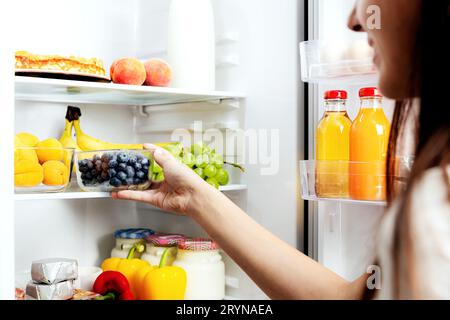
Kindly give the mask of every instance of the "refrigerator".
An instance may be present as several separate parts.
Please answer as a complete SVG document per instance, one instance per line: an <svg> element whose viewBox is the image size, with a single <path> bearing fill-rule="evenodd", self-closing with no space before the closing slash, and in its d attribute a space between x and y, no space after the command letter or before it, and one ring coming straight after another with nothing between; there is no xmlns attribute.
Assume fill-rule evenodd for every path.
<svg viewBox="0 0 450 320"><path fill-rule="evenodd" d="M365 37L346 30L346 17L351 12L352 1L338 0L245 0L211 0L214 9L216 76L216 90L208 91L175 88L169 90L149 89L117 89L115 85L14 76L14 52L20 50L45 54L71 55L101 58L107 70L115 58L134 57L143 60L154 57L167 59L170 0L98 0L92 1L20 0L2 2L0 23L3 30L10 30L1 35L2 49L0 53L2 112L0 119L0 158L10 160L0 167L0 190L2 202L0 232L0 299L12 299L20 277L29 270L32 261L44 258L61 257L77 259L80 266L97 266L109 256L114 244L113 231L124 228L143 227L166 233L182 233L190 236L207 237L206 233L189 218L166 213L153 207L135 203L114 201L107 192L81 192L74 181L65 193L14 194L13 142L15 133L30 132L42 139L61 136L67 105L81 107L84 131L100 139L121 143L165 142L173 140L173 131L182 128L193 134L213 129L223 133L244 133L245 141L236 147L223 150L225 157L242 163L246 169L245 173L230 169L231 183L220 190L259 223L288 243L349 280L353 280L366 271L374 256L376 228L386 204L315 199L305 196L300 160L315 160L315 129L323 111L321 97L326 89L345 89L350 93L350 114L353 118L358 110L357 90L363 86L376 84L376 75L371 71L320 77L302 76L302 71L299 43L308 40L331 40L331 45L339 43L339 50L346 50L346 43L361 43ZM226 272L226 300L268 299L258 286L223 252ZM391 112L391 105L386 103L386 112Z"/></svg>

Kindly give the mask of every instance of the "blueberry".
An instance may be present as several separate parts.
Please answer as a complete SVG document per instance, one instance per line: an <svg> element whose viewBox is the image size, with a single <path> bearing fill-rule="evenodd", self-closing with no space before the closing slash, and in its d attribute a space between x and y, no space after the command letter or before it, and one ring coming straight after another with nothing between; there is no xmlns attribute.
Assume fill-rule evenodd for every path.
<svg viewBox="0 0 450 320"><path fill-rule="evenodd" d="M149 170L149 166L148 165L144 165L142 168L144 172L148 172Z"/></svg>
<svg viewBox="0 0 450 320"><path fill-rule="evenodd" d="M114 169L109 169L108 173L110 178L112 178L116 176L117 175L117 171Z"/></svg>
<svg viewBox="0 0 450 320"><path fill-rule="evenodd" d="M111 179L110 179L109 183L114 187L119 187L121 184L122 183L118 178L114 177Z"/></svg>
<svg viewBox="0 0 450 320"><path fill-rule="evenodd" d="M135 185L139 185L144 182L142 180L138 178L134 178L133 180L133 184Z"/></svg>
<svg viewBox="0 0 450 320"><path fill-rule="evenodd" d="M134 167L136 171L138 171L142 169L142 164L138 162L134 164Z"/></svg>
<svg viewBox="0 0 450 320"><path fill-rule="evenodd" d="M117 158L120 163L127 163L129 161L129 157L127 153L123 152L122 152L120 153L119 153Z"/></svg>
<svg viewBox="0 0 450 320"><path fill-rule="evenodd" d="M108 172L103 171L100 176L103 180L104 181L108 180L109 178L109 176Z"/></svg>
<svg viewBox="0 0 450 320"><path fill-rule="evenodd" d="M110 169L111 168L116 168L118 165L118 161L113 159L113 160L110 161L108 165Z"/></svg>
<svg viewBox="0 0 450 320"><path fill-rule="evenodd" d="M127 166L126 169L127 176L130 178L133 178L135 174L135 169L131 166Z"/></svg>
<svg viewBox="0 0 450 320"><path fill-rule="evenodd" d="M141 160L141 164L144 166L148 166L149 164L150 163L148 158L144 158Z"/></svg>
<svg viewBox="0 0 450 320"><path fill-rule="evenodd" d="M87 160L87 164L86 165L89 170L92 170L94 168L94 164L91 160Z"/></svg>
<svg viewBox="0 0 450 320"><path fill-rule="evenodd" d="M135 155L130 155L128 163L129 165L133 165L134 166L137 162L137 156Z"/></svg>
<svg viewBox="0 0 450 320"><path fill-rule="evenodd" d="M129 186L134 185L134 179L132 178L127 178L125 181L126 185L127 185Z"/></svg>
<svg viewBox="0 0 450 320"><path fill-rule="evenodd" d="M127 174L124 172L119 172L116 177L123 181L125 181L127 178Z"/></svg>
<svg viewBox="0 0 450 320"><path fill-rule="evenodd" d="M136 177L140 179L144 179L146 175L145 174L143 171L137 171L136 173Z"/></svg>
<svg viewBox="0 0 450 320"><path fill-rule="evenodd" d="M139 162L145 157L143 155L138 153L139 154L136 154L137 161Z"/></svg>
<svg viewBox="0 0 450 320"><path fill-rule="evenodd" d="M126 172L127 168L127 165L124 163L120 163L117 169L119 171L121 171Z"/></svg>
<svg viewBox="0 0 450 320"><path fill-rule="evenodd" d="M107 153L106 153L102 155L101 160L104 163L108 163L110 161L111 157L111 155Z"/></svg>

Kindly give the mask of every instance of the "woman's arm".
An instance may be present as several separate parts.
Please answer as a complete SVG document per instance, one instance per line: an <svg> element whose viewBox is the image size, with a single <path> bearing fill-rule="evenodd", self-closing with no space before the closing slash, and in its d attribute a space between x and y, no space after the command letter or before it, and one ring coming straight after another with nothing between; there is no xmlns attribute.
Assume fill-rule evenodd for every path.
<svg viewBox="0 0 450 320"><path fill-rule="evenodd" d="M362 297L367 277L363 276L354 283L348 282L273 235L253 220L249 216L222 194L209 187L200 197L192 199L195 208L190 216L205 229L208 233L252 279L271 299L358 299Z"/></svg>
<svg viewBox="0 0 450 320"><path fill-rule="evenodd" d="M178 161L166 151L147 144L146 148L152 150L156 161L163 168L165 175L165 182L155 190L143 191L123 191L114 194L112 198L139 201L156 206L164 210L186 215L194 219L221 247L255 282L270 298L277 299L357 299L362 297L366 279L365 275L353 283L348 282L273 235L253 220L243 211L220 192L206 183L190 169Z"/></svg>

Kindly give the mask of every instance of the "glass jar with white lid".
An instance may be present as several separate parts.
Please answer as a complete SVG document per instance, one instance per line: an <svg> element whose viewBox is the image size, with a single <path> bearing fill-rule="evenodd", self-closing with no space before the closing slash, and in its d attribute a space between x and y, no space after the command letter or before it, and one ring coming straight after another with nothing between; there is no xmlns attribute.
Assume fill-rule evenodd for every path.
<svg viewBox="0 0 450 320"><path fill-rule="evenodd" d="M176 256L177 247L178 243L185 239L185 236L176 234L155 234L149 236L145 239L147 243L146 246L146 251L142 254L141 259L147 261L153 266L158 266L160 262L162 255L167 248L173 248L173 253L169 254L170 259L165 263L170 266L173 262Z"/></svg>
<svg viewBox="0 0 450 320"><path fill-rule="evenodd" d="M183 268L187 274L187 286L185 296L185 300L223 300L225 297L225 266L218 245L214 241L207 239L185 239L178 244L178 251L177 256L173 265Z"/></svg>
<svg viewBox="0 0 450 320"><path fill-rule="evenodd" d="M132 247L136 244L140 243L145 245L145 238L156 233L152 230L148 229L123 229L115 232L114 235L116 242L115 246L111 252L111 258L115 257L124 259L127 258L129 252ZM135 258L141 258L141 253L135 251Z"/></svg>

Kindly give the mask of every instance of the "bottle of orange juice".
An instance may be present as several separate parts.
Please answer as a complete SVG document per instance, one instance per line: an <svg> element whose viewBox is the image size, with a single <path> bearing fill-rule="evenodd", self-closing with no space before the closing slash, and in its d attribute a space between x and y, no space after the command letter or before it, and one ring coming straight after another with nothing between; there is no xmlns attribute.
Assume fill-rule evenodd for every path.
<svg viewBox="0 0 450 320"><path fill-rule="evenodd" d="M382 96L377 88L372 87L361 89L359 93L361 100L361 107L359 113L352 126L350 136L350 160L349 171L350 183L349 187L351 199L360 200L381 201L386 199L386 162L390 131L390 123L385 114L382 105Z"/></svg>
<svg viewBox="0 0 450 320"><path fill-rule="evenodd" d="M318 197L329 198L344 198L348 197L348 175L349 143L350 131L352 123L348 116L346 107L347 97L347 92L341 90L325 91L325 113L317 128L316 162L316 192Z"/></svg>

